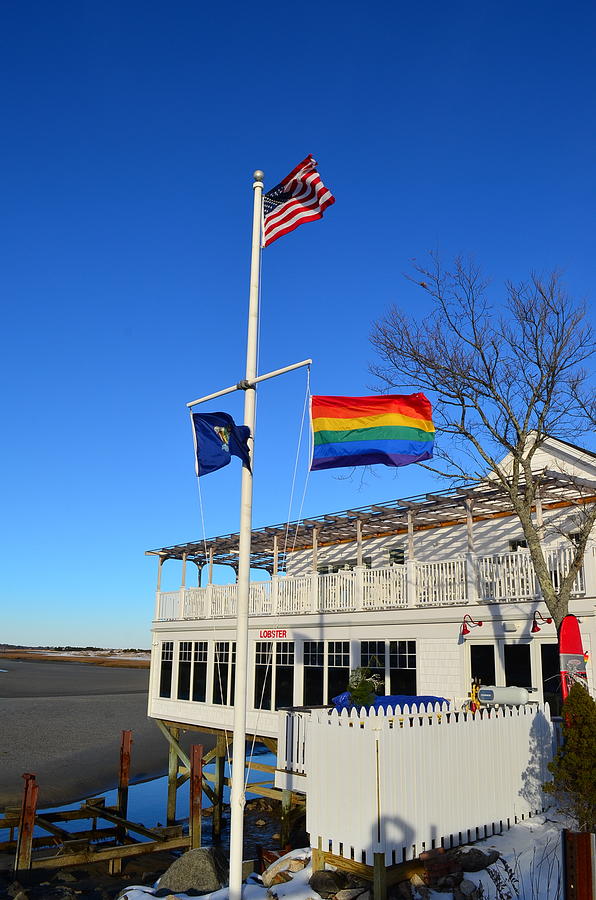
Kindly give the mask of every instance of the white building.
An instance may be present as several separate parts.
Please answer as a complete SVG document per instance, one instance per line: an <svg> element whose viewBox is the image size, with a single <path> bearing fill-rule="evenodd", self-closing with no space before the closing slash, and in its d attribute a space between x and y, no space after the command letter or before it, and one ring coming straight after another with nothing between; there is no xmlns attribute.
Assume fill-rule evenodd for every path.
<svg viewBox="0 0 596 900"><path fill-rule="evenodd" d="M278 735L278 707L324 705L345 689L351 668L367 665L383 677L386 693L445 697L458 708L467 699L473 677L485 683L533 688L532 700L549 700L557 713L558 661L555 627L549 623L519 522L497 484L489 479L468 488L439 492L321 516L288 526L289 542L284 555L287 524L255 529L252 540L252 567L266 570L264 580L250 584L248 732L272 739ZM149 715L167 724L219 731L233 729L236 586L210 584L214 564L237 565L238 534L148 551L158 557L158 583L153 630ZM544 482L535 512L554 584L567 572L580 510L596 500L596 454L557 439L548 439L534 462ZM570 611L580 618L584 647L589 653L596 642L596 543L591 538L574 585ZM178 591L161 592L161 566L181 562L181 587ZM189 562L196 563L201 586L188 585ZM588 662L588 679L593 693L592 666ZM464 617L470 633L462 634Z"/></svg>

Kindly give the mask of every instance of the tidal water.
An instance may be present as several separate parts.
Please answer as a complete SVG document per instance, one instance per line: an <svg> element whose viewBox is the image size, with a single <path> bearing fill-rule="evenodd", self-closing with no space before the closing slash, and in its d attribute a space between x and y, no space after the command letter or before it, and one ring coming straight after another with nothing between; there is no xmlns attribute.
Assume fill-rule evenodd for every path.
<svg viewBox="0 0 596 900"><path fill-rule="evenodd" d="M127 819L149 827L166 824L167 776L132 784L129 789ZM278 823L271 816L261 810L247 812L245 819L245 858L255 854L255 845L275 846L273 835L277 831ZM179 823L189 818L189 781L177 790L176 818ZM259 763L275 766L276 757L264 748L257 746L254 755ZM204 816L202 827L203 845L212 843L211 816ZM220 843L225 850L229 845L229 813L226 809ZM87 828L89 820L78 820L74 822L60 823L61 827L71 832ZM100 793L105 799L106 806L116 806L118 793L116 789ZM69 804L44 808L43 812L78 809L82 800ZM248 783L265 780L265 775L262 771L248 770ZM8 829L0 829L0 841L9 840ZM203 809L210 807L210 799L203 793ZM224 802L229 803L229 787L224 787ZM35 828L34 836L48 835L43 829ZM112 824L98 817L98 827ZM148 839L131 831L141 842ZM229 763L225 764L225 775L229 776ZM214 764L205 766L206 771L213 771ZM247 800L257 796L247 791ZM257 821L264 821L266 825L256 825Z"/></svg>

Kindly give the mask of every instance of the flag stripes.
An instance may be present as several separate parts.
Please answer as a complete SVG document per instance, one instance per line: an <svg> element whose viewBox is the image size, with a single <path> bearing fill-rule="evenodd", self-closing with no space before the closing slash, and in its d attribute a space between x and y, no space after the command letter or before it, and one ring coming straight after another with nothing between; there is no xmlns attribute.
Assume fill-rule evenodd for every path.
<svg viewBox="0 0 596 900"><path fill-rule="evenodd" d="M290 232L302 224L322 218L324 210L335 202L335 198L323 183L316 169L316 161L310 154L281 182L264 196L263 247L267 246L280 237Z"/></svg>

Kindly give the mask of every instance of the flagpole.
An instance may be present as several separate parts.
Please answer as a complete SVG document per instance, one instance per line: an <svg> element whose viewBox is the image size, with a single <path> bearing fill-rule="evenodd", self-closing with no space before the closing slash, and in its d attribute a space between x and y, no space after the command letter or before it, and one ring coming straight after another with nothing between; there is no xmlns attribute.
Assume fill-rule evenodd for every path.
<svg viewBox="0 0 596 900"><path fill-rule="evenodd" d="M248 620L252 518L252 464L250 469L242 467L237 608L235 683L233 745L233 760L231 776L231 798L229 900L241 900L245 792L244 788L246 728L248 645ZM256 390L253 383L256 377L259 299L263 172L257 169L253 177L254 200L246 365L246 380L249 384L245 391L244 424L249 427L252 436L251 463L254 451L254 442L256 399Z"/></svg>

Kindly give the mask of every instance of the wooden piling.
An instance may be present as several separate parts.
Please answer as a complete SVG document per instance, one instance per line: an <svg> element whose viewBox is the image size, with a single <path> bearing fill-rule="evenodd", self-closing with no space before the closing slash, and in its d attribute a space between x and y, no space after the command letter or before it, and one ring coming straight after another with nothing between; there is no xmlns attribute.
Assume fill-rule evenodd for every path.
<svg viewBox="0 0 596 900"><path fill-rule="evenodd" d="M167 807L166 822L168 826L174 825L176 821L176 799L178 766L178 755L174 743L169 743L168 768L168 784ZM180 728L171 728L170 733L176 744L180 734Z"/></svg>
<svg viewBox="0 0 596 900"><path fill-rule="evenodd" d="M219 841L221 836L223 813L223 796L225 776L226 739L224 735L218 735L216 745L214 791L216 800L213 806L212 831L213 841Z"/></svg>
<svg viewBox="0 0 596 900"><path fill-rule="evenodd" d="M130 766L131 760L132 736L132 731L123 729L121 738L120 759L118 795L118 814L123 819L127 819ZM126 836L125 831L119 838L123 842Z"/></svg>
<svg viewBox="0 0 596 900"><path fill-rule="evenodd" d="M292 790L283 790L281 800L280 831L280 845L283 849L289 842L291 826L292 794Z"/></svg>
<svg viewBox="0 0 596 900"><path fill-rule="evenodd" d="M21 776L25 779L22 807L19 824L19 829L14 868L15 872L30 869L34 827L39 787L36 782L36 775L29 773L25 773Z"/></svg>
<svg viewBox="0 0 596 900"><path fill-rule="evenodd" d="M192 745L191 750L190 797L190 805L189 826L190 848L193 849L201 847L202 839L202 805L203 783L203 745Z"/></svg>

